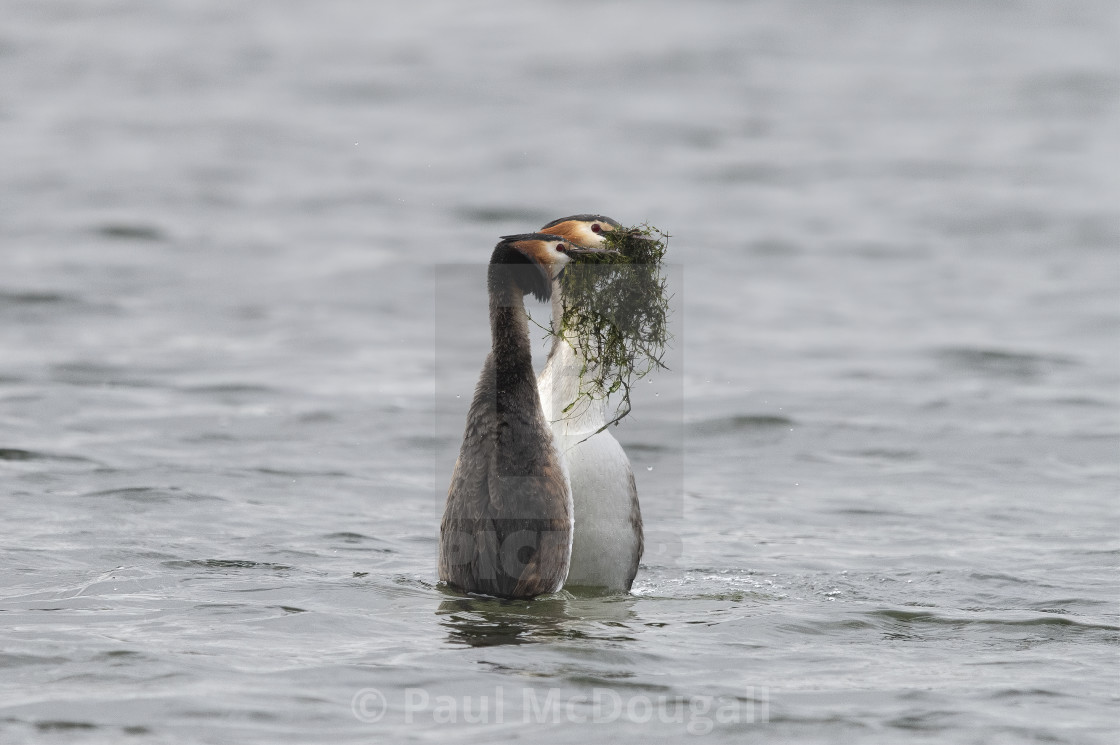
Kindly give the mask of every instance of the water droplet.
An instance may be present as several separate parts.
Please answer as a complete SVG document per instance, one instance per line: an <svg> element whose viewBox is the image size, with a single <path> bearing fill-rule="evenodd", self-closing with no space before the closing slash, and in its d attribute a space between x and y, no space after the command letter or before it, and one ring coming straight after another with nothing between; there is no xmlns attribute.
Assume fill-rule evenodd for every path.
<svg viewBox="0 0 1120 745"><path fill-rule="evenodd" d="M652 471L654 467L650 466L648 468L647 466L647 471Z"/></svg>

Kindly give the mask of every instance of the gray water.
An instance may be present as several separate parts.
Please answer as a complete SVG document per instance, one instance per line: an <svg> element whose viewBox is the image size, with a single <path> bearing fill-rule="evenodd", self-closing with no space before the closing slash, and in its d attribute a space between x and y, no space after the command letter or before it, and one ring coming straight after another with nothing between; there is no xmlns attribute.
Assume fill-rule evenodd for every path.
<svg viewBox="0 0 1120 745"><path fill-rule="evenodd" d="M270 3L4 0L0 16L0 739L4 742L745 742L1114 743L1118 734L1120 331L1120 58L1114 2L562 2ZM673 370L641 383L634 414L617 429L638 474L651 545L630 597L556 596L520 603L462 599L435 584L438 514L462 427L461 406L485 355L484 299L474 277L498 237L585 210L668 229L676 307Z"/></svg>

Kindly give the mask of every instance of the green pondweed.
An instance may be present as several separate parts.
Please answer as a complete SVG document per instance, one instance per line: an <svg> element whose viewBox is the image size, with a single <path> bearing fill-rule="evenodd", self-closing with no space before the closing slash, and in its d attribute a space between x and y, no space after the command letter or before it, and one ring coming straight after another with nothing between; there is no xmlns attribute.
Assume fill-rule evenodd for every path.
<svg viewBox="0 0 1120 745"><path fill-rule="evenodd" d="M563 313L552 332L562 335L562 343L569 343L584 361L579 377L579 394L563 408L565 415L575 411L577 407L618 394L615 414L597 432L625 417L631 411L630 396L632 384L656 369L665 367L663 359L670 336L668 328L669 300L667 280L662 271L662 260L667 249L669 234L645 224L635 228L620 228L604 233L604 247L614 253L592 253L575 255L560 277Z"/></svg>

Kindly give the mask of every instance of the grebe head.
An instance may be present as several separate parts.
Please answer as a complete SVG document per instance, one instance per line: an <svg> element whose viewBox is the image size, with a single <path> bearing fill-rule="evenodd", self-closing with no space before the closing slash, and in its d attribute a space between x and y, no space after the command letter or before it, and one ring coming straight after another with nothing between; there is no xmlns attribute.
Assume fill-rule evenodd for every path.
<svg viewBox="0 0 1120 745"><path fill-rule="evenodd" d="M503 236L495 248L490 264L532 264L538 268L540 272L515 272L514 276L522 291L533 295L544 302L550 298L552 280L556 279L570 260L571 255L592 250L588 248L576 245L562 236L546 233L529 233Z"/></svg>
<svg viewBox="0 0 1120 745"><path fill-rule="evenodd" d="M544 226L541 230L564 238L579 247L592 248L601 246L604 241L603 234L621 227L620 223L606 216L593 214L579 214L557 219Z"/></svg>

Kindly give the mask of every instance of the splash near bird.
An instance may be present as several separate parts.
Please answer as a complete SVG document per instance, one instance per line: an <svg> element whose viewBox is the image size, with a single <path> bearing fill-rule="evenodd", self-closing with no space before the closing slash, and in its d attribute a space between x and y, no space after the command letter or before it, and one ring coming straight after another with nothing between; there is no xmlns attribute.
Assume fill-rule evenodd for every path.
<svg viewBox="0 0 1120 745"><path fill-rule="evenodd" d="M568 574L572 548L573 504L568 478L542 410L533 371L527 317L523 301L526 293L548 301L556 277L573 256L602 250L578 246L555 234L535 233L503 237L494 250L487 270L492 349L486 358L468 414L463 441L454 469L442 519L438 566L440 580L461 591L511 598L528 598L559 590Z"/></svg>

